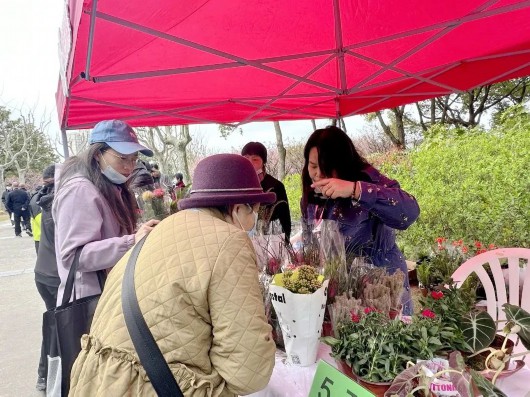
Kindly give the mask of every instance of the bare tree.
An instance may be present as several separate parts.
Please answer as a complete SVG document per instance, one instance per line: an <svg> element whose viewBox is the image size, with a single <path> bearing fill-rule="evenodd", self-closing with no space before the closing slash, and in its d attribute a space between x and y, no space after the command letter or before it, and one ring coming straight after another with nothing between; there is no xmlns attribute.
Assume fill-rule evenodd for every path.
<svg viewBox="0 0 530 397"><path fill-rule="evenodd" d="M12 167L20 154L19 149L25 150L27 143L20 134L20 120L13 120L10 118L11 112L4 107L0 107L0 191L4 192L5 188L4 182L5 176L5 172Z"/></svg>
<svg viewBox="0 0 530 397"><path fill-rule="evenodd" d="M169 174L173 174L178 171L182 173L186 181L191 180L190 175L186 150L187 145L191 142L192 138L189 132L189 126L165 126L163 127L150 127L136 128L136 130L139 141L151 149L154 154L154 160L158 162L164 173Z"/></svg>
<svg viewBox="0 0 530 397"><path fill-rule="evenodd" d="M276 137L276 144L278 153L279 161L279 165L278 169L277 178L281 181L283 180L286 174L285 164L286 158L286 150L283 143L283 139L282 132L279 121L273 121Z"/></svg>
<svg viewBox="0 0 530 397"><path fill-rule="evenodd" d="M362 155L366 157L376 153L385 153L396 148L395 146L386 134L381 134L380 129L374 124L372 123L364 128L361 135L353 138L354 146Z"/></svg>
<svg viewBox="0 0 530 397"><path fill-rule="evenodd" d="M219 153L218 149L210 147L207 143L207 139L202 131L196 130L191 133L192 139L190 143L187 147L187 155L190 173L190 180L184 182L191 182L195 168L198 162L204 158L214 154Z"/></svg>
<svg viewBox="0 0 530 397"><path fill-rule="evenodd" d="M404 115L404 110L405 106L402 106L390 109L393 115L393 128L391 128L391 125L387 124L383 116L382 111L376 111L375 114L382 128L384 133L391 141L396 147L401 149L405 148L406 143L405 140L405 132L403 119Z"/></svg>
<svg viewBox="0 0 530 397"><path fill-rule="evenodd" d="M67 132L67 143L69 152L71 156L77 155L83 151L88 148L89 144L90 130L72 130ZM63 146L62 136L60 132L58 132L55 137L54 144L56 154L60 157L64 159L64 154L62 150ZM61 147L61 150L57 149Z"/></svg>

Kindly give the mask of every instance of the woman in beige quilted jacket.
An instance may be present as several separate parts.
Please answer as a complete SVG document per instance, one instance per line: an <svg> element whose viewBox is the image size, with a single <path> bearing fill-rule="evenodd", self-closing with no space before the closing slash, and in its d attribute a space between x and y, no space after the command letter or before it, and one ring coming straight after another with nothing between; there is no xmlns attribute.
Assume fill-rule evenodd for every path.
<svg viewBox="0 0 530 397"><path fill-rule="evenodd" d="M275 199L274 193L264 193L250 161L239 155L221 154L206 158L197 165L189 198L179 201L179 212L165 219L150 233L138 257L135 273L136 292L142 313L176 380L185 396L210 397L243 395L255 392L265 387L269 380L274 366L275 347L264 311L262 296L260 291L255 253L251 242L247 235L254 227L260 203L272 203ZM117 264L110 273L96 311L89 335L83 335L82 348L72 370L70 396L152 396L156 394L139 360L125 325L121 302L122 279L130 251Z"/></svg>

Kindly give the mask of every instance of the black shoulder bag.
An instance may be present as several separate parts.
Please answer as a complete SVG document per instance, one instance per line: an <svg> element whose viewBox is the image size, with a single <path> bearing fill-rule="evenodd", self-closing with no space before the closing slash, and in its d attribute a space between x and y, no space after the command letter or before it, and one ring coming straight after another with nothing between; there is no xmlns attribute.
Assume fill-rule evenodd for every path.
<svg viewBox="0 0 530 397"><path fill-rule="evenodd" d="M133 249L128 261L122 283L122 308L127 328L141 363L145 370L158 396L163 397L184 397L152 334L149 329L141 312L137 298L134 282L134 274L137 258L146 238L145 236L136 245Z"/></svg>
<svg viewBox="0 0 530 397"><path fill-rule="evenodd" d="M92 321L101 293L78 299L76 293L75 280L79 264L79 260L83 247L79 247L76 251L66 282L61 306L57 307L53 312L57 338L58 352L61 360L62 374L61 388L63 397L68 394L71 370L74 362L81 350L81 338L83 334L88 334ZM103 290L106 277L106 273L103 269L97 272L100 289Z"/></svg>

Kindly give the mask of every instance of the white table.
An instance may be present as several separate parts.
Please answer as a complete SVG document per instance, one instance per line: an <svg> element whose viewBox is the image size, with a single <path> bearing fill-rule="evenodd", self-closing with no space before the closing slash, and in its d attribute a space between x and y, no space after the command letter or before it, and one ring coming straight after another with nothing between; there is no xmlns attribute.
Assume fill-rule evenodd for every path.
<svg viewBox="0 0 530 397"><path fill-rule="evenodd" d="M307 397L309 393L316 370L317 364L306 367L293 366L288 363L284 352L277 350L275 367L269 383L266 388L256 393L249 395L253 397ZM527 366L509 377L500 379L496 382L497 386L509 397L530 397L530 368ZM329 355L330 351L329 346L321 344L319 347L318 357L317 362L320 358L336 367L334 359Z"/></svg>

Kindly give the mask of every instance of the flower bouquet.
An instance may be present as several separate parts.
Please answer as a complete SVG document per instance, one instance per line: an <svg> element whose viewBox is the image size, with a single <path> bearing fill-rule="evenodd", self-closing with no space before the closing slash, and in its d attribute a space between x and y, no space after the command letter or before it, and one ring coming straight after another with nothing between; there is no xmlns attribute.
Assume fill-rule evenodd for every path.
<svg viewBox="0 0 530 397"><path fill-rule="evenodd" d="M306 366L311 365L316 362L319 340L321 334L327 295L328 280L324 280L324 276L320 275L315 267L308 265L303 265L276 275L269 287L269 294L281 327L286 351L289 362L295 365Z"/></svg>
<svg viewBox="0 0 530 397"><path fill-rule="evenodd" d="M258 233L251 238L256 254L259 273L259 282L263 297L266 315L269 323L273 328L273 337L276 344L279 348L284 348L282 333L277 317L271 302L269 291L269 287L273 279L273 276L281 272L282 265L287 260L288 252L283 235L279 234L273 235L260 234L262 229L258 228Z"/></svg>
<svg viewBox="0 0 530 397"><path fill-rule="evenodd" d="M150 219L155 219L162 220L167 217L170 213L170 206L171 200L169 196L165 192L162 188L158 188L150 192L149 190L143 192L141 196L144 203L144 206L142 216L142 220L146 221Z"/></svg>

